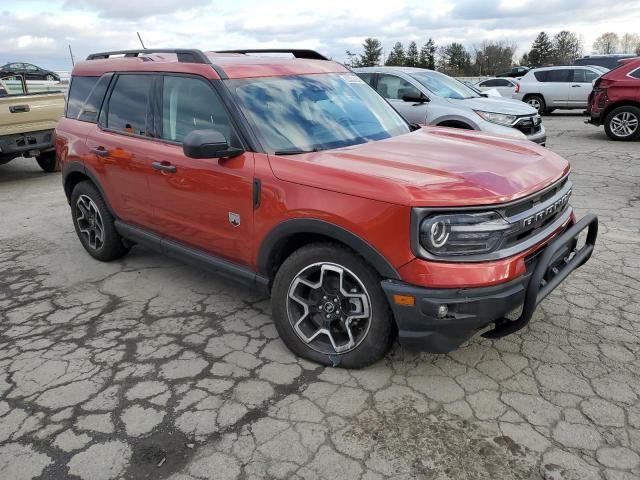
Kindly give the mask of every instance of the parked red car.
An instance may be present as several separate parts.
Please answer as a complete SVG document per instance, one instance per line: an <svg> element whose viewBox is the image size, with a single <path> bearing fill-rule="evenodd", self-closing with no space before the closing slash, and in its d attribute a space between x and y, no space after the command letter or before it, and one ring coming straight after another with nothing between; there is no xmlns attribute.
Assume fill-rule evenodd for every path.
<svg viewBox="0 0 640 480"><path fill-rule="evenodd" d="M591 118L586 122L597 126L604 125L606 134L613 140L628 141L638 138L640 134L640 57L620 60L621 66L601 76L595 81L593 90L589 97L588 113Z"/></svg>
<svg viewBox="0 0 640 480"><path fill-rule="evenodd" d="M66 114L56 128L56 146L63 172L63 181L77 235L87 252L100 261L116 260L136 243L236 279L271 295L273 322L286 345L295 353L318 363L358 368L382 358L398 333L402 344L434 352L449 352L482 328L486 337L497 338L521 329L529 322L538 303L591 256L597 233L597 218L590 214L577 222L569 201L572 190L568 161L529 141L471 131L409 124L372 88L344 66L310 50L287 50L290 56L256 55L257 51L205 52L197 50L144 50L94 54L73 69ZM577 248L577 235L588 229L586 245ZM522 312L515 321L506 315L522 307Z"/></svg>

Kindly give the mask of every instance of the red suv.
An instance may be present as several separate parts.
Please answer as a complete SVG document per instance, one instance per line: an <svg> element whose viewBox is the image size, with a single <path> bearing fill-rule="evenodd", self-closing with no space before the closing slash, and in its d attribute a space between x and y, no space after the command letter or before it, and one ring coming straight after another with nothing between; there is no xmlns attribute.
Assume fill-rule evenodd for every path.
<svg viewBox="0 0 640 480"><path fill-rule="evenodd" d="M136 243L234 278L271 295L273 320L284 342L294 353L322 364L360 368L382 358L397 334L402 344L433 352L449 352L481 329L491 339L517 331L528 323L538 303L591 255L597 234L597 218L590 214L577 222L568 201L572 190L568 161L528 141L454 129L408 125L385 100L349 69L310 50L278 50L289 56L255 55L261 51L205 52L197 50L143 50L95 54L74 67L65 115L56 129L56 147L62 164L64 185L78 237L89 254L101 261L115 260ZM576 236L588 229L587 242L578 249ZM506 317L522 308L516 319Z"/></svg>
<svg viewBox="0 0 640 480"><path fill-rule="evenodd" d="M598 126L603 124L607 135L614 140L628 141L638 138L640 134L640 58L618 60L621 66L603 75L596 80L592 91L589 97L588 113L590 118L587 122Z"/></svg>

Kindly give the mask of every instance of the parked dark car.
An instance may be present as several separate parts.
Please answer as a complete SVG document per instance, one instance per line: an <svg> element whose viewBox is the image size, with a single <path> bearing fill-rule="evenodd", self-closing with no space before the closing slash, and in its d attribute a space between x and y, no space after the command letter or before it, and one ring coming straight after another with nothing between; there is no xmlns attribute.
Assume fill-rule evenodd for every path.
<svg viewBox="0 0 640 480"><path fill-rule="evenodd" d="M60 81L59 75L52 71L44 69L33 64L18 62L10 63L0 67L0 73L5 74L23 75L28 80L39 80Z"/></svg>
<svg viewBox="0 0 640 480"><path fill-rule="evenodd" d="M611 54L609 55L591 55L585 56L576 60L574 64L581 66L597 66L604 67L610 70L616 69L620 65L619 61L628 58L632 58L636 56L632 54Z"/></svg>
<svg viewBox="0 0 640 480"><path fill-rule="evenodd" d="M496 77L505 77L518 78L524 76L530 69L529 67L523 66L515 66L517 67L513 67L510 71L497 74Z"/></svg>

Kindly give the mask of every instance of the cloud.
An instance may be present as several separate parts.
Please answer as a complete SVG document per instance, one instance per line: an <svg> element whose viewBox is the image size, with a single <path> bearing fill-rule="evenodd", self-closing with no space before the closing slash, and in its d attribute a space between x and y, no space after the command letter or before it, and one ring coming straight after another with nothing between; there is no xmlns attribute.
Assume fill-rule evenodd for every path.
<svg viewBox="0 0 640 480"><path fill-rule="evenodd" d="M150 2L131 0L66 0L61 7L64 9L77 9L95 12L99 16L105 18L123 19L129 21L160 15L173 14L179 11L202 7L211 4L211 0L181 0L178 2L174 0L155 0Z"/></svg>
<svg viewBox="0 0 640 480"><path fill-rule="evenodd" d="M584 36L587 51L597 35L606 31L636 31L640 21L640 2L636 0L618 0L614 3L604 0L400 0L382 3L365 0L325 0L313 3L282 0L160 0L152 2L125 0L23 0L0 7L0 37L9 41L0 42L0 60L22 60L61 70L70 68L68 45L72 46L77 61L90 53L140 47L136 32L140 32L147 46L158 47L217 49L274 47L299 47L314 48L337 60L346 60L345 49L359 53L363 39L370 36L378 37L388 53L395 41L424 43L431 36L440 45L456 40L470 47L487 39L505 40L517 43L521 52L525 51L539 31L545 30L552 35L565 28Z"/></svg>

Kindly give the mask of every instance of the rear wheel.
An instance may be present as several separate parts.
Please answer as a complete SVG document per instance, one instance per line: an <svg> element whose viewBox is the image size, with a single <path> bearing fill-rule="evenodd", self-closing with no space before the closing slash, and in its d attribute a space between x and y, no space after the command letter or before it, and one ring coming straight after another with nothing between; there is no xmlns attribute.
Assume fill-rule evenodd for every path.
<svg viewBox="0 0 640 480"><path fill-rule="evenodd" d="M47 79L45 80L51 81L55 80L55 77L53 75L49 74L47 74L45 78Z"/></svg>
<svg viewBox="0 0 640 480"><path fill-rule="evenodd" d="M55 172L60 170L60 166L55 151L51 151L40 154L36 158L36 160L41 169L48 173Z"/></svg>
<svg viewBox="0 0 640 480"><path fill-rule="evenodd" d="M612 139L618 141L630 141L640 136L640 108L630 105L617 107L607 115L604 124L606 134Z"/></svg>
<svg viewBox="0 0 640 480"><path fill-rule="evenodd" d="M274 323L283 341L292 352L304 358L321 364L350 368L360 368L371 364L382 358L389 348L393 339L394 327L391 312L375 271L357 254L339 245L327 243L319 243L302 247L285 260L277 274L272 289L272 307Z"/></svg>
<svg viewBox="0 0 640 480"><path fill-rule="evenodd" d="M539 114L545 113L546 108L546 104L543 97L539 95L531 95L526 98L525 102L537 110Z"/></svg>
<svg viewBox="0 0 640 480"><path fill-rule="evenodd" d="M114 219L107 207L105 202L95 186L90 181L84 181L77 184L73 190L71 197L71 209L75 230L84 248L92 257L104 262L115 260L125 255L129 249L115 228Z"/></svg>

